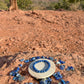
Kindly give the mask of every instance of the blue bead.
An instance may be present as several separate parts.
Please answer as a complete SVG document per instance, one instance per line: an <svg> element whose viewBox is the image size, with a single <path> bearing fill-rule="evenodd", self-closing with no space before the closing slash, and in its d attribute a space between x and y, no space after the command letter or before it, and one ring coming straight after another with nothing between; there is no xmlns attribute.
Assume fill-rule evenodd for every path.
<svg viewBox="0 0 84 84"><path fill-rule="evenodd" d="M29 83L25 83L23 84L27 84Z"/></svg>
<svg viewBox="0 0 84 84"><path fill-rule="evenodd" d="M10 72L11 77L12 76L15 76L16 75L15 71L14 71Z"/></svg>
<svg viewBox="0 0 84 84"><path fill-rule="evenodd" d="M48 78L48 81L52 81L52 79L50 78Z"/></svg>
<svg viewBox="0 0 84 84"><path fill-rule="evenodd" d="M64 61L60 60L58 61L62 64L66 63Z"/></svg>
<svg viewBox="0 0 84 84"><path fill-rule="evenodd" d="M68 66L66 70L67 71L73 70L72 71L75 69L71 66Z"/></svg>
<svg viewBox="0 0 84 84"><path fill-rule="evenodd" d="M17 77L13 77L13 80L16 81L19 79Z"/></svg>
<svg viewBox="0 0 84 84"><path fill-rule="evenodd" d="M44 55L43 57L42 55L41 58L45 59Z"/></svg>
<svg viewBox="0 0 84 84"><path fill-rule="evenodd" d="M70 84L70 82L69 81L65 81L65 84Z"/></svg>
<svg viewBox="0 0 84 84"><path fill-rule="evenodd" d="M60 68L62 70L66 69L65 68L65 65L60 65L59 69Z"/></svg>
<svg viewBox="0 0 84 84"><path fill-rule="evenodd" d="M21 75L18 73L16 73L16 77L20 77Z"/></svg>
<svg viewBox="0 0 84 84"><path fill-rule="evenodd" d="M62 78L61 80L62 84L66 84L64 80Z"/></svg>
<svg viewBox="0 0 84 84"><path fill-rule="evenodd" d="M48 81L46 80L41 80L39 84L48 84Z"/></svg>
<svg viewBox="0 0 84 84"><path fill-rule="evenodd" d="M26 63L27 63L30 61L28 60L23 61Z"/></svg>
<svg viewBox="0 0 84 84"><path fill-rule="evenodd" d="M19 71L20 69L18 66L16 70Z"/></svg>
<svg viewBox="0 0 84 84"><path fill-rule="evenodd" d="M36 59L40 59L40 56L37 56Z"/></svg>
<svg viewBox="0 0 84 84"><path fill-rule="evenodd" d="M32 82L28 84L34 84Z"/></svg>
<svg viewBox="0 0 84 84"><path fill-rule="evenodd" d="M47 58L53 61L55 59L52 57Z"/></svg>
<svg viewBox="0 0 84 84"><path fill-rule="evenodd" d="M53 76L54 76L56 80L58 80L62 78L62 74L61 76L60 72L56 72Z"/></svg>
<svg viewBox="0 0 84 84"><path fill-rule="evenodd" d="M24 65L20 64L18 65L21 67Z"/></svg>
<svg viewBox="0 0 84 84"><path fill-rule="evenodd" d="M24 60L25 59L21 59L20 62L23 62Z"/></svg>
<svg viewBox="0 0 84 84"><path fill-rule="evenodd" d="M59 61L55 63L57 64L62 64L59 62Z"/></svg>
<svg viewBox="0 0 84 84"><path fill-rule="evenodd" d="M54 61L57 61L57 59L54 59Z"/></svg>
<svg viewBox="0 0 84 84"><path fill-rule="evenodd" d="M72 70L73 72L74 69L71 65L70 70Z"/></svg>
<svg viewBox="0 0 84 84"><path fill-rule="evenodd" d="M36 58L34 57L32 57L31 60L32 61L36 60Z"/></svg>

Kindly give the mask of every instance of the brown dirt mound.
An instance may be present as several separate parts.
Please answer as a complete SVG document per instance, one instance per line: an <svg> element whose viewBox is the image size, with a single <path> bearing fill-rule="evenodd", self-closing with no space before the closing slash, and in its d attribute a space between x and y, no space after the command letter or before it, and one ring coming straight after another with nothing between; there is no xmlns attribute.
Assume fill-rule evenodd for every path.
<svg viewBox="0 0 84 84"><path fill-rule="evenodd" d="M17 11L10 12L4 11L0 11L0 83L5 84L20 84L18 83L13 81L11 76L10 78L8 74L8 73L16 67L17 67L20 62L19 63L19 59L23 58L27 59L27 58L39 55L50 56L52 56L58 59L61 58L66 61L66 66L71 65L73 65L74 66L76 70L72 73L73 72L67 73L69 72L65 72L64 77L65 80L69 80L71 83L72 84L84 84L84 61L84 12L82 11L74 11L76 12L70 11L50 11L46 10L40 11L41 10L36 11L33 13L30 11L23 11L19 10ZM28 74L26 76L26 80L21 83L22 84L24 84L24 82L34 81L36 80L32 78L27 76ZM57 83L53 83L51 84L55 84ZM26 70L21 70L24 71ZM55 79L54 81L56 82ZM5 78L5 82L4 80Z"/></svg>

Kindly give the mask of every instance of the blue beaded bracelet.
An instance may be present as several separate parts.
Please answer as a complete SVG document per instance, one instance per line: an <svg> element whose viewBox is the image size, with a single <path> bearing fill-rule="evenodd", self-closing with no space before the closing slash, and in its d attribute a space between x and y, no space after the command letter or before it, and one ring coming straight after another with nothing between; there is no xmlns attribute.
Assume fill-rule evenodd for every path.
<svg viewBox="0 0 84 84"><path fill-rule="evenodd" d="M33 65L33 69L38 73L42 73L48 71L50 67L50 63L46 60L40 60L36 61ZM46 62L48 64L48 68L44 69L45 70L40 70L36 69L35 65L40 62Z"/></svg>

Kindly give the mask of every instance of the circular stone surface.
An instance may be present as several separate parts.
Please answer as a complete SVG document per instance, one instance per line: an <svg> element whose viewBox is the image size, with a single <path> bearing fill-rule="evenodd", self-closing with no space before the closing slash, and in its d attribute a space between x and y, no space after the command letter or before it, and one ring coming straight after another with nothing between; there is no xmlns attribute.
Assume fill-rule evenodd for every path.
<svg viewBox="0 0 84 84"><path fill-rule="evenodd" d="M50 60L46 59L38 59L34 61L29 65L28 70L31 75L32 76L36 78L37 79L43 79L49 77L55 72L55 67L56 69L54 62ZM38 61L39 60L46 60L50 63L50 67L48 71L41 73L37 73L35 70L34 72L33 65L36 61ZM45 67L49 67L45 64L47 63L41 62L40 62L36 64L35 67L36 69L41 70Z"/></svg>

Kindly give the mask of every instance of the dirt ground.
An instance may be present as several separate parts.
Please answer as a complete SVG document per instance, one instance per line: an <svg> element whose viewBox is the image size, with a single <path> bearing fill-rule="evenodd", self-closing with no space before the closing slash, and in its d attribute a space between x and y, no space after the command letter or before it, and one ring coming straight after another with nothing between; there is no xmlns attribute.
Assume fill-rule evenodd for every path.
<svg viewBox="0 0 84 84"><path fill-rule="evenodd" d="M38 81L31 77L27 71L28 65L26 64L20 71L20 72L24 77L25 75L25 80L19 83L12 80L14 78L11 76L9 76L10 71L12 70L20 64L19 60L23 58L26 59L36 56L51 56L57 59L61 58L61 59L65 61L66 63L65 62L66 67L72 65L75 69L76 70L68 72L59 70L61 69L56 68L56 71L60 71L63 75L64 78L63 79L67 81L70 81L70 84L84 84L84 12L82 11L58 11L42 10L38 10L33 13L30 11L23 11L19 10L17 11L13 11L9 12L5 11L0 11L0 84L23 84L26 82L36 82ZM59 82L52 77L51 77L53 80L52 84L56 84Z"/></svg>

